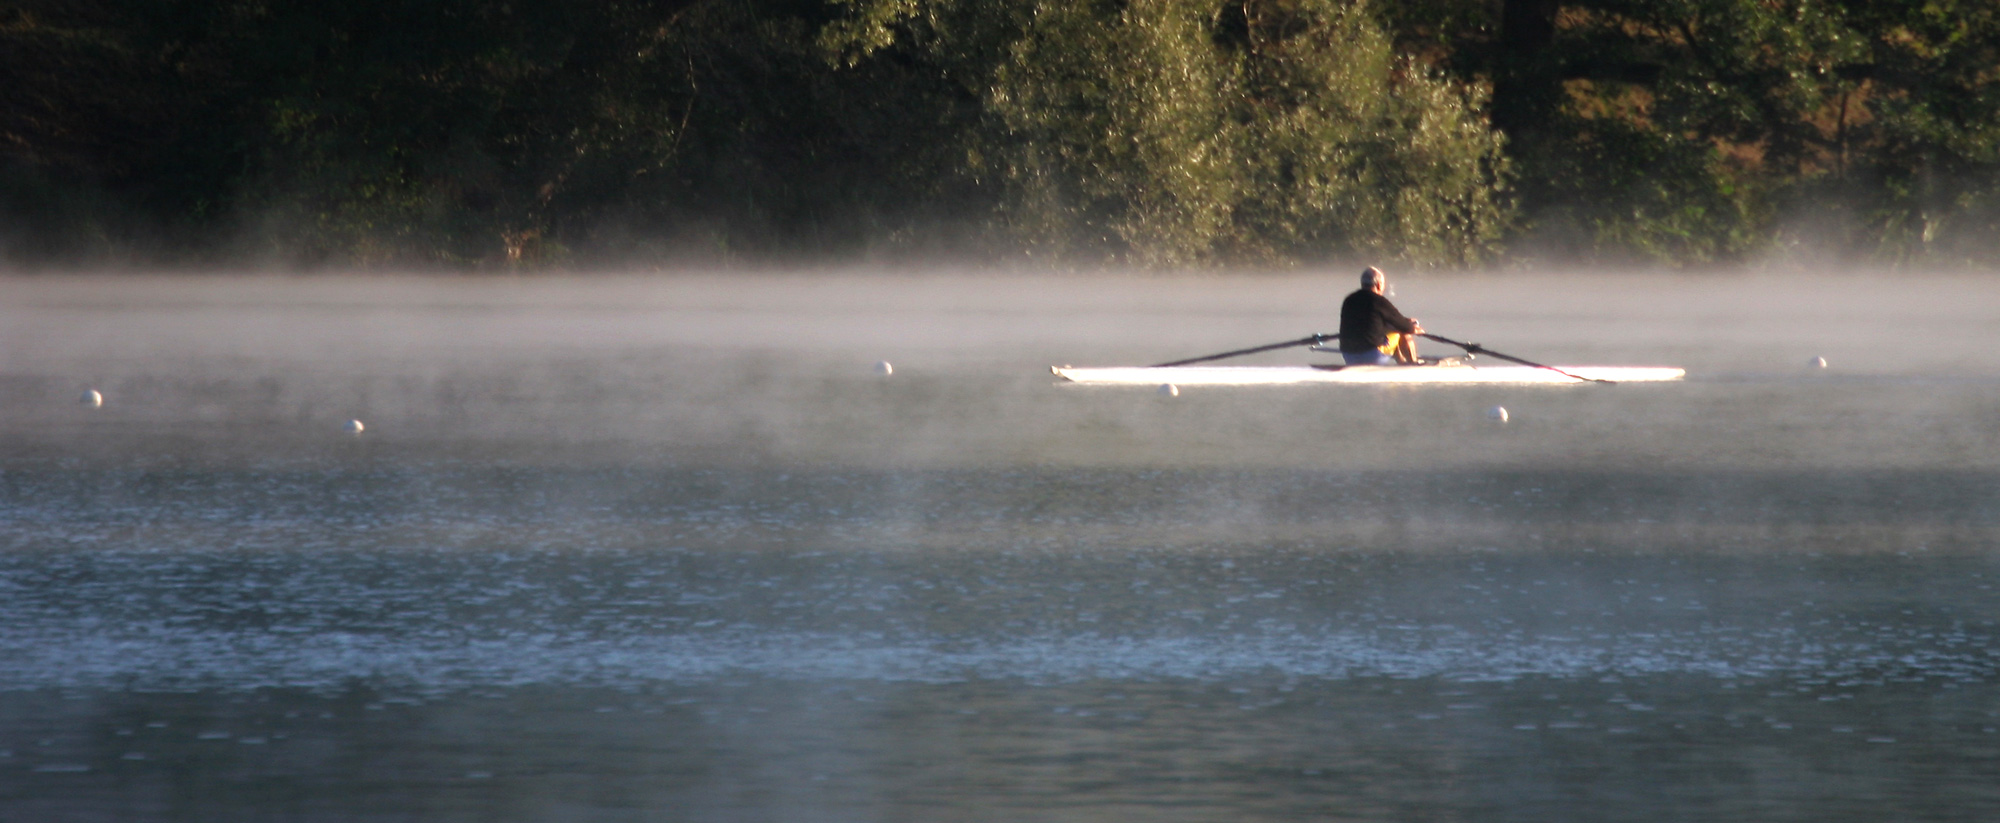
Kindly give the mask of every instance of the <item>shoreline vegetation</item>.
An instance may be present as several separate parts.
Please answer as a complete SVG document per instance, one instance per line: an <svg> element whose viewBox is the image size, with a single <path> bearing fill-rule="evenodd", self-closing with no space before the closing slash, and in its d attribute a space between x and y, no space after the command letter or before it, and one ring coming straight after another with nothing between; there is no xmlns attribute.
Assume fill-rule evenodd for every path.
<svg viewBox="0 0 2000 823"><path fill-rule="evenodd" d="M284 269L556 270L686 263L751 267L970 260L1017 268L1273 269L1360 258L1425 269L1523 266L1714 269L1771 262L1943 270L1987 267L2000 246L2000 6L1981 0L832 0L593 2L417 0L15 0L0 5L0 202L0 264L15 269L249 267Z"/></svg>

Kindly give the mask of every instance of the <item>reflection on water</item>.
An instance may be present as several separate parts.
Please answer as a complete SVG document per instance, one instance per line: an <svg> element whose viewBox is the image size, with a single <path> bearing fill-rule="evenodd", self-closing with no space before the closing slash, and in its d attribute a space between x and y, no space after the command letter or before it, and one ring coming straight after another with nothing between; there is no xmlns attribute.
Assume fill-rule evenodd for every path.
<svg viewBox="0 0 2000 823"><path fill-rule="evenodd" d="M1869 516L1863 491L1811 487L1811 477L1681 479L1721 498L1672 497L1668 513L1629 509L1593 518L1653 522L1691 506L1710 518L1627 536L1572 520L1605 499L1669 499L1664 479L1536 474L1402 477L1185 472L824 473L524 470L275 473L118 471L15 470L4 477L16 550L0 560L7 669L0 688L70 687L339 689L359 679L425 694L489 685L701 683L732 676L937 682L994 676L1048 683L1090 678L1444 677L1456 680L1697 674L1719 677L1991 679L1989 604L2000 566L1966 539L1991 529L1987 477L1901 475L1871 482L1937 494ZM1762 486L1783 486L1805 511L1785 511L1786 494L1762 494L1761 521L1818 515L1813 541L1844 549L1731 550L1703 539L1770 540L1721 501ZM1218 541L1174 502L1224 496L1253 511L1273 539ZM1332 501L1460 525L1431 536L1343 515ZM1912 527L1881 544L1878 524L1908 520L1950 528Z"/></svg>
<svg viewBox="0 0 2000 823"><path fill-rule="evenodd" d="M1227 680L1098 680L1027 687L1001 679L932 684L833 681L772 683L748 676L708 686L494 688L430 699L357 687L334 697L271 690L247 695L111 693L74 700L43 693L10 700L1 721L24 739L8 762L8 807L26 817L43 808L103 819L543 819L580 816L596 819L1076 819L1075 815L1155 819L1575 819L1980 820L1990 808L1997 743L1989 695L1904 684L1757 684L1690 677L1459 683L1435 679L1292 680L1273 675Z"/></svg>
<svg viewBox="0 0 2000 823"><path fill-rule="evenodd" d="M203 352L154 308L110 307L102 315L156 326L145 359L98 358L75 327L13 354L0 383L0 820L1720 820L1990 820L2000 815L2000 383L1976 376L1733 371L1673 387L1151 393L1067 389L975 355L873 376L874 354L838 337L795 361L772 349L635 348L622 332L566 349L548 340L474 360L438 339L361 347L366 367L338 367L292 349ZM71 388L86 369L107 405L80 410ZM524 310L490 320L496 329L534 328L547 317ZM322 305L321 332L368 325ZM236 306L255 326L296 307ZM852 374L829 373L827 351L851 353ZM371 420L361 438L338 432L348 415ZM1515 411L1504 428L1481 413L1498 402ZM936 308L947 319L1007 308Z"/></svg>

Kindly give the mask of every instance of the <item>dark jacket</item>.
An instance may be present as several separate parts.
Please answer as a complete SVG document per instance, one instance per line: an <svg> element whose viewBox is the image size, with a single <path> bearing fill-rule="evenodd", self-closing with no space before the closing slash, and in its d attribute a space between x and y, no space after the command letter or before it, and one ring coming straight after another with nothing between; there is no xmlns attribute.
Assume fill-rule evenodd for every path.
<svg viewBox="0 0 2000 823"><path fill-rule="evenodd" d="M1388 299L1370 289L1365 288L1356 291L1346 297L1341 307L1339 349L1344 353L1360 353L1379 349L1388 343L1388 332L1414 333L1415 323L1400 313Z"/></svg>

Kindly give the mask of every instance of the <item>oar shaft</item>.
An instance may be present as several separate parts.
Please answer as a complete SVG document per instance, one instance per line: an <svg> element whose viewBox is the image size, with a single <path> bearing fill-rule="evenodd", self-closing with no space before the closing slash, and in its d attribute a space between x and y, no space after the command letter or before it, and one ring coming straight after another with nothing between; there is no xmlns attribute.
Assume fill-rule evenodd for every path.
<svg viewBox="0 0 2000 823"><path fill-rule="evenodd" d="M1530 361L1488 349L1475 343L1463 342L1428 333L1424 333L1419 336L1438 342L1459 347L1469 353L1481 354L1522 365L1549 370L1570 378L1582 381L1611 384L1615 381L1579 376L1555 367Z"/></svg>
<svg viewBox="0 0 2000 823"><path fill-rule="evenodd" d="M1305 338L1215 354L1154 365L1149 368L1163 368L1195 364L1278 349L1317 344L1338 338L1338 335L1316 334Z"/></svg>

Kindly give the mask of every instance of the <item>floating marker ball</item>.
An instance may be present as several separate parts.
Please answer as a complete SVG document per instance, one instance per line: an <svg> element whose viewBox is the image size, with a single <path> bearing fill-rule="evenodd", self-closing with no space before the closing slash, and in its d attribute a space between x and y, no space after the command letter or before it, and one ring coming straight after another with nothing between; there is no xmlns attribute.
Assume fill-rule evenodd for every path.
<svg viewBox="0 0 2000 823"><path fill-rule="evenodd" d="M1491 420L1497 423L1507 423L1510 417L1508 410L1504 407L1495 405L1486 411L1486 416Z"/></svg>
<svg viewBox="0 0 2000 823"><path fill-rule="evenodd" d="M103 404L103 397L100 392L94 390L86 390L79 398L79 404L93 408L101 407Z"/></svg>
<svg viewBox="0 0 2000 823"><path fill-rule="evenodd" d="M894 374L894 370L892 364L885 360L876 362L874 369L877 374L886 376Z"/></svg>
<svg viewBox="0 0 2000 823"><path fill-rule="evenodd" d="M361 433L365 430L364 424L357 419L351 419L344 425L343 430L348 433L357 435Z"/></svg>
<svg viewBox="0 0 2000 823"><path fill-rule="evenodd" d="M1180 392L1177 386L1172 384L1164 384L1158 387L1158 392L1161 396L1170 397L1177 397Z"/></svg>
<svg viewBox="0 0 2000 823"><path fill-rule="evenodd" d="M1824 369L1829 365L1824 357L1815 357L1807 364L1813 368Z"/></svg>

